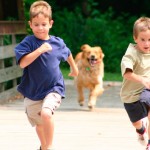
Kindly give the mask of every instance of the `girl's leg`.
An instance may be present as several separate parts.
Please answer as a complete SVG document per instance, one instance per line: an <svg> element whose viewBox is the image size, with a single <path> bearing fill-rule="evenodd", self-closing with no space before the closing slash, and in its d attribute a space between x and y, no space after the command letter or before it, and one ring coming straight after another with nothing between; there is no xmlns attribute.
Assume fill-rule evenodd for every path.
<svg viewBox="0 0 150 150"><path fill-rule="evenodd" d="M38 137L40 141L42 150L46 149L46 142L44 133L43 126L41 125L36 125L36 130Z"/></svg>
<svg viewBox="0 0 150 150"><path fill-rule="evenodd" d="M54 127L54 123L53 116L51 110L47 108L43 108L41 112L41 116L43 124L43 130L45 138L46 144L46 149L51 148L52 148L53 141Z"/></svg>

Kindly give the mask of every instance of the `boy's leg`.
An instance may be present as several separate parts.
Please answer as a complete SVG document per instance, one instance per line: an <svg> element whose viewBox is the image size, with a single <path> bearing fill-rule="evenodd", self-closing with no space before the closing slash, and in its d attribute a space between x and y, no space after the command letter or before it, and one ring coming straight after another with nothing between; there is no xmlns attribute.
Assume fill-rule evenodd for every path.
<svg viewBox="0 0 150 150"><path fill-rule="evenodd" d="M43 130L41 117L40 114L43 102L42 100L38 101L34 101L30 99L26 98L24 100L24 104L27 116L29 121L33 127L35 126L36 131L42 147L45 147L43 146L47 144L46 143Z"/></svg>
<svg viewBox="0 0 150 150"><path fill-rule="evenodd" d="M130 119L130 120L135 128L138 135L138 140L142 145L146 145L148 140L147 139L147 122L148 110L147 106L143 103L139 101L132 103L124 103L124 106Z"/></svg>
<svg viewBox="0 0 150 150"><path fill-rule="evenodd" d="M50 93L44 98L43 103L42 109L40 114L41 116L43 128L46 144L46 150L49 149L51 149L53 145L52 146L53 142L54 128L54 123L53 116L55 109L59 107L61 102L61 96L57 93Z"/></svg>
<svg viewBox="0 0 150 150"><path fill-rule="evenodd" d="M41 116L43 124L43 131L46 143L46 149L51 148L52 148L53 141L54 127L54 122L52 113L50 109L46 108L44 108L43 110L42 108L41 115Z"/></svg>
<svg viewBox="0 0 150 150"><path fill-rule="evenodd" d="M134 127L138 130L139 130L144 126L146 129L147 127L147 123L148 121L146 116L145 118L138 120L140 121L132 122L132 123Z"/></svg>
<svg viewBox="0 0 150 150"><path fill-rule="evenodd" d="M149 122L148 125L148 142L147 149L145 150L150 150L150 124ZM150 109L148 113L148 119L150 123L150 111Z"/></svg>
<svg viewBox="0 0 150 150"><path fill-rule="evenodd" d="M141 129L142 127L142 120L139 120L139 121L132 123L135 128L137 129Z"/></svg>
<svg viewBox="0 0 150 150"><path fill-rule="evenodd" d="M42 150L46 149L46 142L44 133L43 126L41 125L36 125L36 130L38 137L40 141Z"/></svg>
<svg viewBox="0 0 150 150"><path fill-rule="evenodd" d="M54 123L53 118L54 110L59 107L59 106L61 102L61 96L57 93L50 93L43 99L45 100L35 101L31 100L27 98L24 99L24 103L26 112L28 119L32 126L35 126L36 124L36 131L38 135L40 142L41 142L42 150L47 150L47 149L52 147L53 136L54 128ZM47 146L42 146L45 145Z"/></svg>
<svg viewBox="0 0 150 150"><path fill-rule="evenodd" d="M138 141L143 145L147 145L148 141L148 137L147 133L148 135L147 130L147 122L148 122L147 118L144 118L136 122L132 123L135 128L138 135Z"/></svg>

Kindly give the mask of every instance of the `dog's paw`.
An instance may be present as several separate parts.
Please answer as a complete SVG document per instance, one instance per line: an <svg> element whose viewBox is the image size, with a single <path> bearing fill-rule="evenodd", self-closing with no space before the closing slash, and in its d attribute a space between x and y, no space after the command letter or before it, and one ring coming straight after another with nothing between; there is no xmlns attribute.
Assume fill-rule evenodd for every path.
<svg viewBox="0 0 150 150"><path fill-rule="evenodd" d="M83 101L79 101L79 105L82 106L84 106L84 102Z"/></svg>
<svg viewBox="0 0 150 150"><path fill-rule="evenodd" d="M90 100L88 103L88 107L90 110L94 109L95 105L95 101L94 100Z"/></svg>
<svg viewBox="0 0 150 150"><path fill-rule="evenodd" d="M88 108L91 110L95 109L94 108L94 106L92 105L88 105Z"/></svg>

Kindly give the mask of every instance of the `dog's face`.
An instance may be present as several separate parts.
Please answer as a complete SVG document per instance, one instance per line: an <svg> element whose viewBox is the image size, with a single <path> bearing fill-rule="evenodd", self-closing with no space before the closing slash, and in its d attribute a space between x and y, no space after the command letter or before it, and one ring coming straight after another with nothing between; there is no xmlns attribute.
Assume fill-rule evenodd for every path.
<svg viewBox="0 0 150 150"><path fill-rule="evenodd" d="M103 59L104 55L102 51L101 47L98 46L94 47L90 47L90 46L86 44L81 46L81 50L83 51L82 56L83 59L87 61L87 63L89 63L91 67L95 66L96 64L101 63L102 59Z"/></svg>

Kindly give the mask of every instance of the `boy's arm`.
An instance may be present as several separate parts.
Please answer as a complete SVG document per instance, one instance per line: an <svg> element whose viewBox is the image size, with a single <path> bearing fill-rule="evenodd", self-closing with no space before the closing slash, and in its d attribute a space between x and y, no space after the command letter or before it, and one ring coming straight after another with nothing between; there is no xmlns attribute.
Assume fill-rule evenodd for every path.
<svg viewBox="0 0 150 150"><path fill-rule="evenodd" d="M69 76L73 76L73 77L78 75L78 69L72 56L72 54L70 54L67 60L68 64L70 65L71 71L69 74Z"/></svg>
<svg viewBox="0 0 150 150"><path fill-rule="evenodd" d="M150 89L150 79L146 77L143 77L134 73L132 70L127 68L124 74L124 78L131 81L138 82L142 84L147 88Z"/></svg>
<svg viewBox="0 0 150 150"><path fill-rule="evenodd" d="M38 48L34 51L22 57L19 64L21 68L24 68L29 65L43 53L48 52L46 51L51 51L52 49L51 45L47 43L42 44L39 48Z"/></svg>

